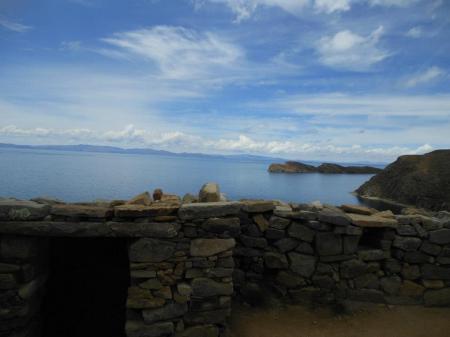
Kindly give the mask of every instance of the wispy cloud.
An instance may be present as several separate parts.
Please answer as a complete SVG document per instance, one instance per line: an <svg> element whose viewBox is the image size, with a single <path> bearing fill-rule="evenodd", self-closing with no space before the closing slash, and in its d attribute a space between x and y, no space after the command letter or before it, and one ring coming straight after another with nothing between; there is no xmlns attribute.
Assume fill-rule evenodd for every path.
<svg viewBox="0 0 450 337"><path fill-rule="evenodd" d="M380 6L384 6L391 7L395 6L402 7L407 7L415 4L424 0L368 0L369 4L373 6L379 5Z"/></svg>
<svg viewBox="0 0 450 337"><path fill-rule="evenodd" d="M378 47L378 43L384 31L383 27L381 26L367 36L362 36L347 30L341 31L332 36L326 36L320 39L316 45L316 49L320 57L320 62L327 66L334 68L347 70L362 71L369 69L371 66L380 62L387 58L390 54L386 51Z"/></svg>
<svg viewBox="0 0 450 337"><path fill-rule="evenodd" d="M337 12L346 11L350 10L351 6L351 0L316 0L315 3L315 8L320 12L330 13Z"/></svg>
<svg viewBox="0 0 450 337"><path fill-rule="evenodd" d="M418 86L419 85L426 84L434 81L444 76L446 72L442 69L438 67L434 66L432 66L424 71L416 74L412 76L407 79L404 85L409 88Z"/></svg>
<svg viewBox="0 0 450 337"><path fill-rule="evenodd" d="M16 22L8 20L5 18L0 17L0 26L4 28L5 29L15 32L22 33L24 33L32 29L33 29L33 27Z"/></svg>
<svg viewBox="0 0 450 337"><path fill-rule="evenodd" d="M186 80L205 79L217 72L224 73L243 59L244 53L238 46L212 33L201 33L181 27L163 26L158 26L150 28L118 33L102 40L108 44L129 55L153 62L159 71L160 76L167 79Z"/></svg>
<svg viewBox="0 0 450 337"><path fill-rule="evenodd" d="M424 34L423 29L419 26L415 26L417 27L413 27L407 31L406 36L413 38L419 38L423 36Z"/></svg>
<svg viewBox="0 0 450 337"><path fill-rule="evenodd" d="M417 147L374 147L357 145L341 146L330 144L317 144L294 141L265 141L257 140L245 135L240 135L236 138L208 138L176 131L164 133L159 133L137 128L130 124L121 130L111 130L100 132L88 129L77 129L19 128L13 125L0 127L0 136L19 137L38 137L43 140L57 137L60 142L71 143L79 141L87 141L105 144L125 144L144 147L152 146L162 149L170 149L175 145L178 149L195 150L199 149L208 153L246 153L283 156L289 158L308 158L333 160L337 159L362 158L372 160L391 160L399 155L424 153L430 151L434 148L427 143Z"/></svg>

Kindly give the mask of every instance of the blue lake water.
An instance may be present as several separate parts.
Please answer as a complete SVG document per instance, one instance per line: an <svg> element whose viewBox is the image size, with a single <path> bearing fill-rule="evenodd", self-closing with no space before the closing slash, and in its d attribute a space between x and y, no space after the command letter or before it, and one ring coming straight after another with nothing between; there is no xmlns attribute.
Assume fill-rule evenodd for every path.
<svg viewBox="0 0 450 337"><path fill-rule="evenodd" d="M205 182L213 181L219 183L222 191L231 199L251 198L274 199L297 202L308 202L319 200L324 203L336 204L349 203L358 203L358 199L350 193L373 175L367 174L350 175L344 174L271 174L267 172L268 162L215 158L178 157L155 155L142 155L34 150L0 149L0 196L27 199L38 196L50 196L73 202L100 199L127 199L146 190L151 191L156 188L160 188L169 193L174 193L181 196L188 192L195 194Z"/></svg>

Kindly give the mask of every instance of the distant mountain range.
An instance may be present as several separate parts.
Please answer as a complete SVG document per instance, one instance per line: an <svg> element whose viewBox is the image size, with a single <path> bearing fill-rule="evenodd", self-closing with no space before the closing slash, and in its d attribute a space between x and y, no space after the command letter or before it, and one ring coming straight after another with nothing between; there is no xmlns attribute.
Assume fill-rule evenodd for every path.
<svg viewBox="0 0 450 337"><path fill-rule="evenodd" d="M102 153L130 154L147 155L158 155L178 157L211 158L234 159L234 160L251 161L271 162L278 161L284 161L285 159L277 157L262 156L246 154L230 155L209 154L197 153L188 153L186 152L178 153L162 150L157 150L149 148L131 148L127 149L113 146L104 146L80 144L78 145L21 145L6 143L0 143L0 148L18 149L43 150L77 152ZM363 165L370 164L378 167L384 167L385 163L378 163L359 162L355 163L340 163L343 164L348 164ZM321 164L321 161L303 161L304 163L315 164Z"/></svg>

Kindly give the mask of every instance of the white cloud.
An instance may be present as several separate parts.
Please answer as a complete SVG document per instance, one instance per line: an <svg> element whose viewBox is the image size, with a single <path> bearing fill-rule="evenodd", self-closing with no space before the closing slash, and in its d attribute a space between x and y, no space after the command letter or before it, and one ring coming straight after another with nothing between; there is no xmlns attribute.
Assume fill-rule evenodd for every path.
<svg viewBox="0 0 450 337"><path fill-rule="evenodd" d="M410 28L406 34L406 36L413 38L419 38L423 36L424 34L424 33L421 27L418 26Z"/></svg>
<svg viewBox="0 0 450 337"><path fill-rule="evenodd" d="M394 7L392 6L403 7L408 7L421 1L423 0L368 0L369 4L373 6L380 5L378 6Z"/></svg>
<svg viewBox="0 0 450 337"><path fill-rule="evenodd" d="M240 22L249 19L259 7L277 7L288 13L295 15L299 15L305 7L311 4L311 0L198 0L196 1L194 0L194 4L197 9L201 7L207 1L212 3L223 4L229 7L229 8L235 15L235 22Z"/></svg>
<svg viewBox="0 0 450 337"><path fill-rule="evenodd" d="M327 94L305 95L290 95L270 102L254 103L254 106L266 109L280 109L297 114L323 115L338 116L346 116L350 115L357 116L405 116L450 117L450 95L416 95L412 96L402 95L364 95L332 93Z"/></svg>
<svg viewBox="0 0 450 337"><path fill-rule="evenodd" d="M163 26L156 26L151 28L125 32L117 33L110 37L102 40L115 48L112 52L119 52L132 57L138 57L153 62L159 71L159 75L164 79L185 80L208 79L213 74L226 72L244 58L244 52L236 45L212 33L201 33L181 27Z"/></svg>
<svg viewBox="0 0 450 337"><path fill-rule="evenodd" d="M154 146L160 149L169 149L173 146L192 151L202 151L208 153L246 153L277 156L283 156L287 158L305 158L335 160L355 159L362 160L394 160L398 155L426 153L434 149L428 143L417 147L396 146L384 147L364 146L356 144L343 146L327 143L310 143L298 141L281 141L273 140L267 141L257 140L242 134L235 138L207 138L176 131L164 133L157 133L142 129L137 129L132 125L128 125L122 130L113 130L102 132L86 129L71 129L19 128L13 125L0 127L0 136L19 137L30 137L34 136L45 140L57 136L61 142L94 142L103 144L118 145L126 144L130 146L150 147Z"/></svg>
<svg viewBox="0 0 450 337"><path fill-rule="evenodd" d="M445 75L445 71L439 67L433 66L422 72L421 72L412 76L408 79L406 80L405 85L407 87L411 88L419 85L428 83L436 80L444 75Z"/></svg>
<svg viewBox="0 0 450 337"><path fill-rule="evenodd" d="M342 11L346 11L350 10L351 6L351 0L315 0L315 7L318 11L328 13L338 12Z"/></svg>
<svg viewBox="0 0 450 337"><path fill-rule="evenodd" d="M32 29L34 27L29 26L16 22L10 21L4 18L0 18L0 26L11 31L22 33L26 32Z"/></svg>
<svg viewBox="0 0 450 337"><path fill-rule="evenodd" d="M377 46L378 43L384 31L383 27L381 26L367 36L362 36L347 30L341 31L332 36L322 37L316 45L316 49L319 54L321 63L333 68L359 71L363 71L369 69L373 65L380 62L389 57L389 53Z"/></svg>

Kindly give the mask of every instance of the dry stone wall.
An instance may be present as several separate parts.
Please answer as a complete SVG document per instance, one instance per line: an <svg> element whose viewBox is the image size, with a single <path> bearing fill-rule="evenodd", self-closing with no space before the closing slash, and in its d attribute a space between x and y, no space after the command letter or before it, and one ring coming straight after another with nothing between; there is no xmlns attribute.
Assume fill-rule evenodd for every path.
<svg viewBox="0 0 450 337"><path fill-rule="evenodd" d="M126 334L130 337L148 336L217 337L223 334L231 308L232 295L246 298L258 292L262 285L275 289L278 294L289 301L326 304L350 300L395 304L414 304L430 306L450 306L450 213L442 212L433 217L418 214L396 215L359 206L334 206L286 204L269 201L182 203L172 195L153 202L147 194L133 199L133 203L62 204L44 200L40 202L0 199L0 336L39 336L40 304L45 293L47 269L46 258L49 237L119 237L128 239L131 284L128 290Z"/></svg>

